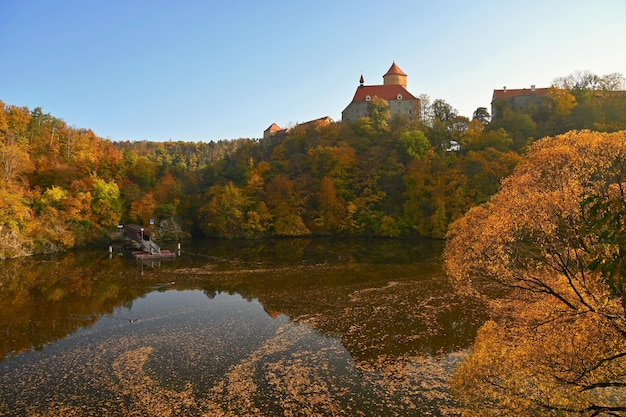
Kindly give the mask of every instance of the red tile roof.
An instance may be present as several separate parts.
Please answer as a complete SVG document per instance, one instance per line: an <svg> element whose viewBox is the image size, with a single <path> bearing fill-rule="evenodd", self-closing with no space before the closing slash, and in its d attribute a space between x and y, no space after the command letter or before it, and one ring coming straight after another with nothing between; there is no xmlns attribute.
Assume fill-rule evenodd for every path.
<svg viewBox="0 0 626 417"><path fill-rule="evenodd" d="M385 75L401 75L405 76L408 75L404 73L397 65L394 60L392 65Z"/></svg>
<svg viewBox="0 0 626 417"><path fill-rule="evenodd" d="M508 99L519 96L547 95L549 88L541 88L529 89L523 88L525 89L508 89L494 90L493 99Z"/></svg>
<svg viewBox="0 0 626 417"><path fill-rule="evenodd" d="M276 123L272 123L266 130L267 131L274 132L282 130L282 128L278 125Z"/></svg>
<svg viewBox="0 0 626 417"><path fill-rule="evenodd" d="M416 98L401 85L375 85L371 86L358 86L352 102L365 102L368 95L372 98L376 96L376 97L388 100L397 100L398 94L401 94L403 100L416 100Z"/></svg>
<svg viewBox="0 0 626 417"><path fill-rule="evenodd" d="M306 128L317 125L318 123L320 124L324 124L333 123L334 121L331 117L327 116L323 117L306 122L303 123L299 123L297 126L305 127Z"/></svg>

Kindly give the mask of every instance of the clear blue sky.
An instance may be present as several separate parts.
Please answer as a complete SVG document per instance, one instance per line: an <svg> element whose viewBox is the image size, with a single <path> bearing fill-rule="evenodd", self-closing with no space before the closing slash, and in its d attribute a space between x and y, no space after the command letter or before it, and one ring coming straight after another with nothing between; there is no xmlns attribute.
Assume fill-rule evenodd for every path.
<svg viewBox="0 0 626 417"><path fill-rule="evenodd" d="M408 75L408 88L414 95L427 94L432 100L441 98L469 118L477 107L489 107L494 88L548 87L554 79L583 69L601 75L617 72L626 75L626 0L424 1L410 0L382 1L317 1L105 0L0 0L0 101L33 109L37 106L76 127L92 129L97 135L114 140L170 140L201 141L259 137L273 121L283 127L328 115L337 121L352 97L362 73L366 84L382 84L382 77L394 60Z"/></svg>

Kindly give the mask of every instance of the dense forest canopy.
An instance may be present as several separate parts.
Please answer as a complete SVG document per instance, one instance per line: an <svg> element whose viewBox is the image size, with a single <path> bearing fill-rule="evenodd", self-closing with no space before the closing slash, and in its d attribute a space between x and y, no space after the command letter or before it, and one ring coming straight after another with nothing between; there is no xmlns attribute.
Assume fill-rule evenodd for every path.
<svg viewBox="0 0 626 417"><path fill-rule="evenodd" d="M579 128L610 132L626 128L626 95L615 90L623 79L619 74L601 77L577 74L557 80L542 105L518 110L503 107L498 118L492 121L486 108L478 108L471 119L461 115L445 100L422 100L422 118L410 122L401 118L390 119L386 101L373 99L369 116L352 123L335 123L304 128L298 125L286 135L260 139L242 139L213 142L115 142L97 137L91 130L74 127L38 108L32 109L0 103L0 257L57 250L105 239L118 223L175 220L186 233L223 238L246 238L313 235L398 237L403 236L444 237L449 225L473 207L485 202L499 190L501 180L511 174L529 145L541 137Z"/></svg>

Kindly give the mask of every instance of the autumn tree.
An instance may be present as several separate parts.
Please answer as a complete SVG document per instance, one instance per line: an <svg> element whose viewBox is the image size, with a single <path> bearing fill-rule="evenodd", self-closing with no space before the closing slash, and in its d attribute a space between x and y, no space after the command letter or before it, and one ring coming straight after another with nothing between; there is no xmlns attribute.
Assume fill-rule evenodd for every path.
<svg viewBox="0 0 626 417"><path fill-rule="evenodd" d="M170 217L176 214L182 195L181 186L167 169L162 177L160 182L153 189L152 193L157 204L154 215L160 220Z"/></svg>
<svg viewBox="0 0 626 417"><path fill-rule="evenodd" d="M626 131L610 134L585 131L575 131L556 137L548 137L534 144L513 175L504 181L500 190L489 202L473 209L450 227L445 253L446 268L457 289L476 294L488 302L494 318L480 330L469 358L457 369L453 382L455 391L468 407L468 415L529 416L622 415L626 414L626 313L622 301L623 289L620 257L623 241L622 234L612 234L615 219L624 215L622 190L626 183Z"/></svg>
<svg viewBox="0 0 626 417"><path fill-rule="evenodd" d="M315 220L315 224L318 226L320 233L340 234L350 229L352 213L349 205L344 199L337 195L337 191L335 186L335 182L333 178L326 176L322 178L319 196L318 215Z"/></svg>
<svg viewBox="0 0 626 417"><path fill-rule="evenodd" d="M0 184L8 186L10 181L18 181L23 180L23 174L32 171L33 165L30 156L30 147L28 139L28 128L31 118L27 108L14 106L7 106L0 100L0 180Z"/></svg>
<svg viewBox="0 0 626 417"><path fill-rule="evenodd" d="M231 182L224 185L214 185L207 194L206 202L200 211L200 226L203 232L210 236L225 238L248 238L262 236L271 227L271 216L265 204L260 204L250 199L242 189Z"/></svg>
<svg viewBox="0 0 626 417"><path fill-rule="evenodd" d="M20 175L32 170L32 164L29 155L27 145L8 139L10 140L0 141L0 170L2 182L4 186L7 186L11 181L20 179Z"/></svg>
<svg viewBox="0 0 626 417"><path fill-rule="evenodd" d="M120 191L118 185L112 181L106 181L100 178L93 176L92 201L92 211L94 218L94 223L106 229L112 230L120 221L122 214L122 202L120 196Z"/></svg>
<svg viewBox="0 0 626 417"><path fill-rule="evenodd" d="M265 188L265 201L274 219L272 229L275 236L297 236L308 235L311 233L305 224L302 215L305 211L304 198L300 196L295 187L294 181L290 180L286 175L282 174L275 177L269 182Z"/></svg>
<svg viewBox="0 0 626 417"><path fill-rule="evenodd" d="M149 224L150 219L153 218L157 205L156 201L153 194L151 192L147 192L134 201L130 205L130 209L128 215L131 221L146 225Z"/></svg>

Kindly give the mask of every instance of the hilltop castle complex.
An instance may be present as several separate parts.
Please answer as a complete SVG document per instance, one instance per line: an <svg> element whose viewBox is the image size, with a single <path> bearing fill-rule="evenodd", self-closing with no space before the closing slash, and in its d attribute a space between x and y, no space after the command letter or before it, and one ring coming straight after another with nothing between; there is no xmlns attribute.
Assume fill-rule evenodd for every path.
<svg viewBox="0 0 626 417"><path fill-rule="evenodd" d="M352 100L342 112L342 122L353 122L368 115L368 107L369 103L374 96L388 101L392 118L399 114L409 120L419 117L420 101L412 94L407 89L407 74L402 71L395 62L394 62L383 77L383 85L364 85L364 79L362 74L360 78L360 83L354 95ZM274 122L264 131L263 138L267 139L272 136L280 136L285 135L291 130L288 128L282 128ZM334 121L328 116L317 119L296 125L306 127L321 123L326 124Z"/></svg>
<svg viewBox="0 0 626 417"><path fill-rule="evenodd" d="M394 61L390 68L383 76L383 85L365 85L363 75L361 75L358 86L352 100L342 112L342 122L354 122L363 117L368 116L368 110L369 102L375 97L386 100L389 105L391 117L400 116L410 120L420 117L421 105L420 100L407 90L407 74L402 71ZM536 88L533 84L530 89L508 89L494 90L491 105L491 118L501 117L501 107L508 102L514 110L520 110L529 105L540 105L548 96L549 88ZM264 132L263 137L268 138L274 136L283 136L289 133L290 128L282 128L273 122ZM303 127L307 127L335 122L327 116L296 125Z"/></svg>

